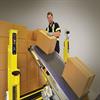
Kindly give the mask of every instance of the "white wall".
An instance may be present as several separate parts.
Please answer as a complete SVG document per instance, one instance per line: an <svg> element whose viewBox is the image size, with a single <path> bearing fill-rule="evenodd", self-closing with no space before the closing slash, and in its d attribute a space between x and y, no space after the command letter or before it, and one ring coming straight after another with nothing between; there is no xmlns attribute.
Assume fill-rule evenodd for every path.
<svg viewBox="0 0 100 100"><path fill-rule="evenodd" d="M97 94L100 93L100 50L100 1L98 0L35 0L10 0L3 0L1 1L0 2L0 20L4 20L28 26L30 29L41 28L45 28L47 25L46 14L48 11L52 11L54 14L55 21L57 21L60 25L62 30L62 34L60 38L61 52L61 57L63 54L63 41L65 38L65 31L68 30L71 32L70 43L70 52L72 56L78 55L76 56L78 56L86 62L96 74L96 77L92 87L93 94Z"/></svg>

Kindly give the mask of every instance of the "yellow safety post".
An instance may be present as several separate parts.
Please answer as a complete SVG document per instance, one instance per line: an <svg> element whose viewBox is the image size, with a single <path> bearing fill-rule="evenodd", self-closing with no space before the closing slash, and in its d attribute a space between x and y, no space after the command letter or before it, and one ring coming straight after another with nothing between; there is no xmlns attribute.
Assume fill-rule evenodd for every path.
<svg viewBox="0 0 100 100"><path fill-rule="evenodd" d="M17 67L17 35L18 31L16 30L12 30L14 29L10 30L9 34L9 38L8 53L8 99L11 100L20 100L20 71Z"/></svg>
<svg viewBox="0 0 100 100"><path fill-rule="evenodd" d="M68 57L69 57L69 38L68 34L71 32L67 31L66 34L67 36L64 42L64 52L63 50L64 54L63 52L64 62L66 62Z"/></svg>

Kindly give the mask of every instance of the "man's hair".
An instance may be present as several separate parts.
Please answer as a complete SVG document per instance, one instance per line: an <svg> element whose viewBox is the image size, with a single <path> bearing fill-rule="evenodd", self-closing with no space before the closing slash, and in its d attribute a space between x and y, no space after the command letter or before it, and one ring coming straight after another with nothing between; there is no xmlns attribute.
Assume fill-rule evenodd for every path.
<svg viewBox="0 0 100 100"><path fill-rule="evenodd" d="M47 15L48 16L49 15L53 16L53 13L52 12L48 12Z"/></svg>

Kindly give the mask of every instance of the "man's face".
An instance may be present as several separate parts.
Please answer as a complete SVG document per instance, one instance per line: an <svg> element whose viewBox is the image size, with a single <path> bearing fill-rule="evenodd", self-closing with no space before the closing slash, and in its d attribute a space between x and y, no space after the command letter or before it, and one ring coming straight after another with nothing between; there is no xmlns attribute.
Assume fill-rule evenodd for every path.
<svg viewBox="0 0 100 100"><path fill-rule="evenodd" d="M49 15L47 17L49 24L53 22L53 16Z"/></svg>

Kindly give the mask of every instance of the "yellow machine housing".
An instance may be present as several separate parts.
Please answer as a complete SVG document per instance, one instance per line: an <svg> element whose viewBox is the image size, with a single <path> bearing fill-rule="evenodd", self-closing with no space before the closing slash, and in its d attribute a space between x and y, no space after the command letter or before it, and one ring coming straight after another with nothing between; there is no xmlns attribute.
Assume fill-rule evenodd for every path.
<svg viewBox="0 0 100 100"><path fill-rule="evenodd" d="M68 38L69 31L66 32L67 37L64 42L64 49L63 54L64 62L66 62L68 57L70 56L69 53L69 36Z"/></svg>
<svg viewBox="0 0 100 100"><path fill-rule="evenodd" d="M17 35L18 31L16 30L12 30L14 29L10 30L9 34L9 38L8 53L8 99L11 100L20 100L20 71L17 67L17 48L16 50L17 44Z"/></svg>

